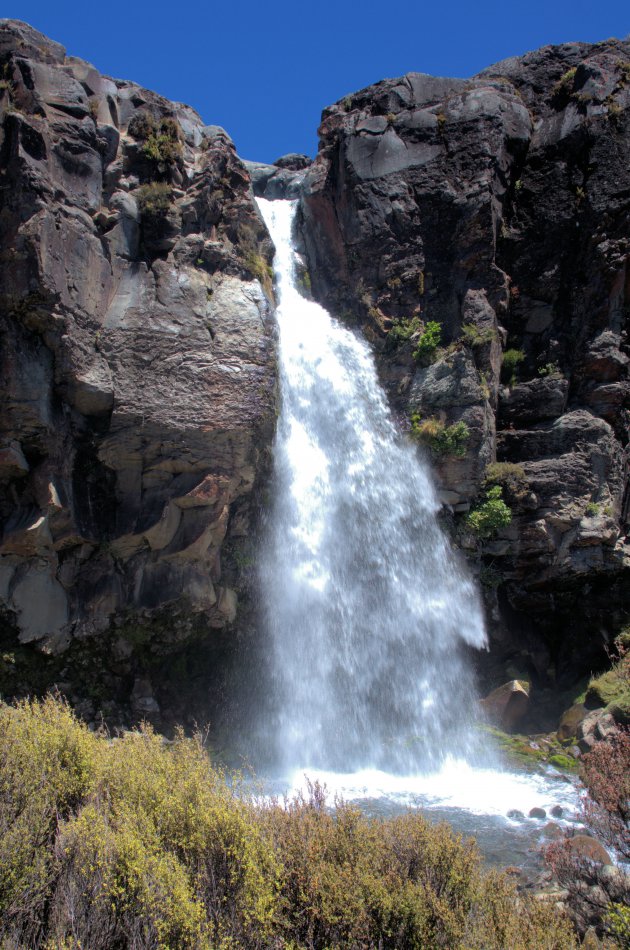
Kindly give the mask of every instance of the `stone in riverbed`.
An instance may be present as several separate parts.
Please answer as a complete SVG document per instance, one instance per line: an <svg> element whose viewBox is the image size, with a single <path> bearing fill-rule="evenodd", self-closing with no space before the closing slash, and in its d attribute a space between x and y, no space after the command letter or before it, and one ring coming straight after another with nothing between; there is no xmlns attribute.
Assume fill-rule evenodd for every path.
<svg viewBox="0 0 630 950"><path fill-rule="evenodd" d="M612 865L611 857L601 843L589 835L583 834L578 834L568 839L568 846L573 854L577 857L605 865Z"/></svg>
<svg viewBox="0 0 630 950"><path fill-rule="evenodd" d="M528 817L539 820L543 820L547 817L546 812L543 808L539 807L535 807L529 810Z"/></svg>
<svg viewBox="0 0 630 950"><path fill-rule="evenodd" d="M555 822L550 821L543 828L542 832L545 838L556 839L562 836L563 832L559 825Z"/></svg>

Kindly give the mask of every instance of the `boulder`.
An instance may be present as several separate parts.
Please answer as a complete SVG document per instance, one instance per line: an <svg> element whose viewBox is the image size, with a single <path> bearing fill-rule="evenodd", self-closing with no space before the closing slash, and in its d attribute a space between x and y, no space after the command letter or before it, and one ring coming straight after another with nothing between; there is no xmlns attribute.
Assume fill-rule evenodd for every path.
<svg viewBox="0 0 630 950"><path fill-rule="evenodd" d="M572 738L577 735L577 731L580 725L587 715L588 711L583 703L579 703L572 706L562 714L557 728L558 737L562 740L566 740Z"/></svg>
<svg viewBox="0 0 630 950"><path fill-rule="evenodd" d="M511 732L526 713L529 705L529 690L526 684L517 680L513 680L495 689L487 696L480 701L482 709L488 720L506 732Z"/></svg>
<svg viewBox="0 0 630 950"><path fill-rule="evenodd" d="M585 860L604 865L611 865L612 861L608 853L601 843L594 838L583 834L577 834L567 839L568 846L575 857Z"/></svg>

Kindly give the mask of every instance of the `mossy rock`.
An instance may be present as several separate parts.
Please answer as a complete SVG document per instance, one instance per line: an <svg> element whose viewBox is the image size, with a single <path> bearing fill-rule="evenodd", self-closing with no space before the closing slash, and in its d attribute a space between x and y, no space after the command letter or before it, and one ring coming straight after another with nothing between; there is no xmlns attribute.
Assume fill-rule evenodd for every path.
<svg viewBox="0 0 630 950"><path fill-rule="evenodd" d="M627 674L619 663L610 670L591 680L586 691L586 707L591 708L605 707L612 703L627 704L630 700L630 685Z"/></svg>
<svg viewBox="0 0 630 950"><path fill-rule="evenodd" d="M548 764L552 765L560 770L573 771L578 768L578 764L574 758L558 753L551 755L548 759Z"/></svg>
<svg viewBox="0 0 630 950"><path fill-rule="evenodd" d="M576 736L578 727L586 716L588 711L583 703L576 703L563 713L560 719L558 727L558 736L561 741L566 741Z"/></svg>
<svg viewBox="0 0 630 950"><path fill-rule="evenodd" d="M630 689L623 694L607 706L606 709L614 718L618 722L624 725L630 725Z"/></svg>
<svg viewBox="0 0 630 950"><path fill-rule="evenodd" d="M551 765L564 771L575 772L578 767L578 763L564 751L562 744L554 734L539 736L532 736L508 734L491 726L482 726L483 731L488 734L506 755L510 759L521 767L527 766L534 767L544 765Z"/></svg>

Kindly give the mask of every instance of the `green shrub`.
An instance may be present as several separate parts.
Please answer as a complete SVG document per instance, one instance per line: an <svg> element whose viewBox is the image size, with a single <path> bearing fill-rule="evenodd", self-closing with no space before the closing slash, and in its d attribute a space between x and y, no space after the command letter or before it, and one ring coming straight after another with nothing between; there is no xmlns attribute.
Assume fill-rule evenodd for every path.
<svg viewBox="0 0 630 950"><path fill-rule="evenodd" d="M587 517L593 517L598 515L600 510L599 504L591 501L586 505L585 509L585 513Z"/></svg>
<svg viewBox="0 0 630 950"><path fill-rule="evenodd" d="M258 251L252 248L247 248L243 255L243 262L246 270L254 277L259 280L268 297L273 298L273 268L262 256Z"/></svg>
<svg viewBox="0 0 630 950"><path fill-rule="evenodd" d="M409 340L415 335L419 333L421 329L421 320L417 317L398 320L391 328L388 334L388 340L396 344L401 342L405 342Z"/></svg>
<svg viewBox="0 0 630 950"><path fill-rule="evenodd" d="M503 528L508 526L512 519L512 511L502 499L502 489L500 485L494 485L485 492L485 500L472 511L467 518L467 525L474 534L481 539L486 539L490 538Z"/></svg>
<svg viewBox="0 0 630 950"><path fill-rule="evenodd" d="M552 92L552 96L557 97L568 97L573 87L575 75L576 75L577 70L576 66L569 69L562 75L553 88Z"/></svg>
<svg viewBox="0 0 630 950"><path fill-rule="evenodd" d="M129 123L128 130L132 136L143 143L142 151L146 158L157 165L172 165L182 156L182 138L181 129L178 122L173 117L166 117L156 120L152 114L145 110L136 114Z"/></svg>
<svg viewBox="0 0 630 950"><path fill-rule="evenodd" d="M538 368L538 375L541 377L547 377L558 378L562 377L562 373L557 362L549 362Z"/></svg>
<svg viewBox="0 0 630 950"><path fill-rule="evenodd" d="M166 215L170 208L172 203L172 188L167 182L151 182L140 187L136 194L139 208L142 214L153 217L162 217Z"/></svg>
<svg viewBox="0 0 630 950"><path fill-rule="evenodd" d="M0 946L103 950L113 947L152 947L156 950L197 950L201 947L311 950L362 947L366 950L447 947L457 950L540 950L568 950L575 946L572 930L561 914L517 891L504 875L485 872L473 841L464 841L444 824L434 826L416 811L385 820L370 820L357 807L338 802L331 808L319 785L283 803L257 799L211 764L199 740L179 736L168 745L148 728L116 739L90 733L61 702L49 700L0 706Z"/></svg>
<svg viewBox="0 0 630 950"><path fill-rule="evenodd" d="M516 382L518 366L525 360L525 354L523 350L513 349L509 349L503 352L501 368L501 375L502 381L512 385Z"/></svg>
<svg viewBox="0 0 630 950"><path fill-rule="evenodd" d="M471 348L480 347L492 341L495 336L494 330L490 327L482 329L478 328L475 324L463 324L461 331L461 336L464 343Z"/></svg>
<svg viewBox="0 0 630 950"><path fill-rule="evenodd" d="M148 136L143 146L143 152L146 157L157 165L165 164L172 165L182 156L182 144L180 136L180 129L178 124L173 118L164 118L157 129Z"/></svg>
<svg viewBox="0 0 630 950"><path fill-rule="evenodd" d="M413 358L418 362L426 364L430 363L434 358L441 339L441 325L435 321L429 321L425 326L424 330L421 334L413 354Z"/></svg>
<svg viewBox="0 0 630 950"><path fill-rule="evenodd" d="M493 462L486 467L484 475L484 486L499 485L508 491L508 498L517 502L524 499L529 489L529 484L526 473L523 467L517 463L503 462Z"/></svg>
<svg viewBox="0 0 630 950"><path fill-rule="evenodd" d="M411 434L414 439L427 445L437 457L465 457L466 449L470 434L468 427L462 420L449 426L435 417L423 421L417 411L410 416L411 428Z"/></svg>
<svg viewBox="0 0 630 950"><path fill-rule="evenodd" d="M527 477L524 469L521 464L506 462L496 462L487 464L484 475L484 481L487 483L496 483L504 485L510 483L527 483Z"/></svg>
<svg viewBox="0 0 630 950"><path fill-rule="evenodd" d="M611 669L593 678L589 681L586 693L586 701L588 705L606 707L618 718L630 724L630 654L621 646L619 659L614 662Z"/></svg>

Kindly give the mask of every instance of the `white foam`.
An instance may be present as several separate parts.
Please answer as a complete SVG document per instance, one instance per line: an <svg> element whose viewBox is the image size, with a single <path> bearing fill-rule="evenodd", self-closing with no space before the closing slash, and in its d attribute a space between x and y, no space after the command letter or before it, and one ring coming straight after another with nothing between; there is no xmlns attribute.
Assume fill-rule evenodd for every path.
<svg viewBox="0 0 630 950"><path fill-rule="evenodd" d="M351 773L341 773L308 768L295 770L288 779L288 794L306 790L309 782L324 786L331 797L340 796L346 801L369 800L386 800L402 807L411 807L457 809L471 814L506 817L509 810L518 810L526 817L532 808L543 808L547 813L554 805L560 805L565 812L574 813L578 803L575 786L558 775L529 774L473 767L461 760L448 759L437 773L425 775L400 776L373 769L366 769Z"/></svg>

